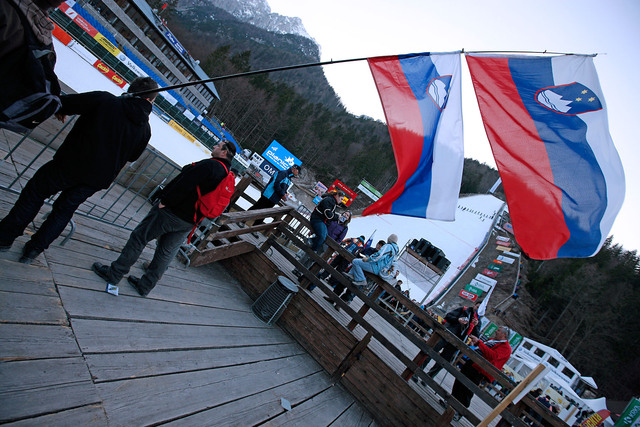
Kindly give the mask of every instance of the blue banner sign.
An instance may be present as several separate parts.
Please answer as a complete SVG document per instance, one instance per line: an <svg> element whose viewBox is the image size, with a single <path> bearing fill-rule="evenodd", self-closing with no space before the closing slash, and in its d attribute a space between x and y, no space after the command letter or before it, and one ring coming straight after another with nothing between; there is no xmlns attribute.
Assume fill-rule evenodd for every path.
<svg viewBox="0 0 640 427"><path fill-rule="evenodd" d="M259 166L260 169L270 176L271 176L275 175L278 171L271 163L265 160L263 160L263 161Z"/></svg>
<svg viewBox="0 0 640 427"><path fill-rule="evenodd" d="M271 144L265 151L262 155L267 160L274 165L280 170L285 170L294 165L301 165L302 162L281 145L274 139Z"/></svg>
<svg viewBox="0 0 640 427"><path fill-rule="evenodd" d="M186 56L187 52L186 50L175 37L168 29L165 32L165 36L176 49L184 56Z"/></svg>

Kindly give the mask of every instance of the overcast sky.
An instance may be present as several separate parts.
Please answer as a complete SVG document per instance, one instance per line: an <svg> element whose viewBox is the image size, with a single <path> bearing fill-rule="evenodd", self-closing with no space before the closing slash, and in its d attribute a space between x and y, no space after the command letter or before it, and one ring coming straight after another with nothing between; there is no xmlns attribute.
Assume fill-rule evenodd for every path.
<svg viewBox="0 0 640 427"><path fill-rule="evenodd" d="M322 61L418 52L475 51L546 51L576 53L597 53L595 61L608 110L611 135L621 157L626 175L626 196L624 204L613 227L614 240L629 250L640 249L640 227L637 223L640 209L640 192L636 187L640 180L640 131L632 128L640 119L640 109L636 100L640 100L640 85L629 78L639 75L640 59L636 48L640 42L640 0L539 0L534 2L465 0L461 1L398 0L394 2L377 0L325 0L321 2L293 0L267 0L273 12L301 18L306 29L321 47ZM366 62L324 66L326 76L350 112L384 120L381 105ZM465 155L496 167L485 135L466 65L463 59L463 112L465 135Z"/></svg>

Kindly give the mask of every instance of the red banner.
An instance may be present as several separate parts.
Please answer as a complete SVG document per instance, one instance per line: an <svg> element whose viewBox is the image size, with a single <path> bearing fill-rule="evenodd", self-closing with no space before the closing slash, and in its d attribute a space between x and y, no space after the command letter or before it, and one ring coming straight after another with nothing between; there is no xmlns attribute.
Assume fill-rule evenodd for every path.
<svg viewBox="0 0 640 427"><path fill-rule="evenodd" d="M111 80L115 84L122 88L127 84L125 80L113 71L105 64L98 59L93 65L96 69L102 73Z"/></svg>
<svg viewBox="0 0 640 427"><path fill-rule="evenodd" d="M59 9L63 12L79 26L83 29L93 38L98 32L94 27L85 20L72 8L65 2L60 4Z"/></svg>
<svg viewBox="0 0 640 427"><path fill-rule="evenodd" d="M497 277L498 273L498 272L492 270L486 269L484 269L482 273L484 275L493 278Z"/></svg>
<svg viewBox="0 0 640 427"><path fill-rule="evenodd" d="M606 410L607 409L602 409L595 413L586 420L579 425L582 427L596 427L601 425L604 421L604 420L610 416L610 411Z"/></svg>
<svg viewBox="0 0 640 427"><path fill-rule="evenodd" d="M54 22L54 30L52 31L52 35L58 39L59 41L65 45L67 45L73 40L72 37L63 30L56 24Z"/></svg>
<svg viewBox="0 0 640 427"><path fill-rule="evenodd" d="M462 289L459 294L461 296L469 300L474 301L478 298L478 295L474 294L463 289Z"/></svg>
<svg viewBox="0 0 640 427"><path fill-rule="evenodd" d="M350 206L350 205L357 195L356 193L339 180L336 179L333 184L329 187L328 191L330 191L336 189L336 188L342 190L346 195L346 200L343 200L343 202L346 206Z"/></svg>

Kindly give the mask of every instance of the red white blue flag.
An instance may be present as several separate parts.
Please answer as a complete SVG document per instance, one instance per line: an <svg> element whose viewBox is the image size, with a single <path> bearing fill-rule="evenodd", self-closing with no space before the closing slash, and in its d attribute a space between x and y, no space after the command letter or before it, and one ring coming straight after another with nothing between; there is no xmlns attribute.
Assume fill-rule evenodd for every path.
<svg viewBox="0 0 640 427"><path fill-rule="evenodd" d="M503 183L515 236L523 251L534 259L550 259L562 257L588 257L596 254L606 238L623 203L625 188L624 174L621 162L609 133L606 106L592 58L578 55L542 57L466 55L485 127Z"/></svg>
<svg viewBox="0 0 640 427"><path fill-rule="evenodd" d="M461 181L464 157L460 81L460 52L437 54L426 53L369 58L368 62L381 99L393 147L398 174L398 179L392 188L364 211L363 215L387 213L440 220L454 220Z"/></svg>

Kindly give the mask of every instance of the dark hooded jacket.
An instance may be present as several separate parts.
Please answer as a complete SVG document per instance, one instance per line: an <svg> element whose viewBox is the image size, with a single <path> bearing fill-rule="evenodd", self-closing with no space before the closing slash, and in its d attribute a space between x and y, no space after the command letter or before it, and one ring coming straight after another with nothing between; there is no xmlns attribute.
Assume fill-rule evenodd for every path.
<svg viewBox="0 0 640 427"><path fill-rule="evenodd" d="M195 206L198 199L197 187L202 195L206 194L214 190L227 175L231 163L228 159L222 158L210 158L184 166L180 174L170 181L160 195L160 201L174 214L185 221L195 224Z"/></svg>
<svg viewBox="0 0 640 427"><path fill-rule="evenodd" d="M78 182L100 188L107 188L128 161L135 161L143 152L151 137L149 118L152 108L151 102L138 97L118 97L106 92L97 91L78 94L61 96L62 106L58 113L65 115L80 115L69 134L54 156L54 160Z"/></svg>
<svg viewBox="0 0 640 427"><path fill-rule="evenodd" d="M448 312L445 316L446 323L445 324L448 330L463 340L469 335L479 336L479 324L475 325L472 325L472 320L479 317L478 316L473 307L468 307L462 306ZM465 325L461 324L458 320L460 318L465 318L469 322Z"/></svg>

